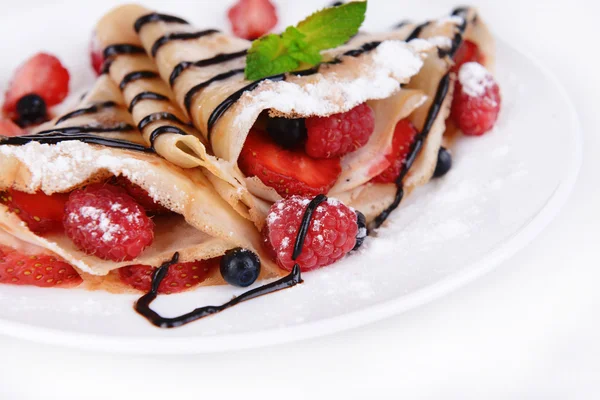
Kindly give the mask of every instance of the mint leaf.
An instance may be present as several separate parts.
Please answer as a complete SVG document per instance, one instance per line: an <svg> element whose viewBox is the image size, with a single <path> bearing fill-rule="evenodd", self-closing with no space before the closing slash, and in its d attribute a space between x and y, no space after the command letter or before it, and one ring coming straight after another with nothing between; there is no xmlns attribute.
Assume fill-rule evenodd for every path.
<svg viewBox="0 0 600 400"><path fill-rule="evenodd" d="M271 34L254 41L247 54L245 74L247 80L256 80L273 75L292 71L301 67L313 66L321 62L321 51L339 46L345 43L357 32L364 20L367 7L366 2L353 2L319 11L300 22L297 27L289 26L281 35Z"/></svg>

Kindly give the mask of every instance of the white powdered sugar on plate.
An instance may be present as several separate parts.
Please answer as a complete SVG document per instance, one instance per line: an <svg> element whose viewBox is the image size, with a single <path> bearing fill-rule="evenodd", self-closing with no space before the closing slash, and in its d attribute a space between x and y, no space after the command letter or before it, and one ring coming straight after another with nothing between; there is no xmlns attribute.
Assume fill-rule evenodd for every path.
<svg viewBox="0 0 600 400"><path fill-rule="evenodd" d="M487 89L495 84L492 76L481 64L474 62L470 62L463 65L460 69L458 76L459 81L461 84L464 93L472 97L482 97Z"/></svg>

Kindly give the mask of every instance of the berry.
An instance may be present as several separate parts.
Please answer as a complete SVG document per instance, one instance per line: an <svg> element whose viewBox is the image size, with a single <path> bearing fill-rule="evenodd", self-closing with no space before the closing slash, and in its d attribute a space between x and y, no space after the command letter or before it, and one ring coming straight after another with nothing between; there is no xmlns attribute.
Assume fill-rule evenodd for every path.
<svg viewBox="0 0 600 400"><path fill-rule="evenodd" d="M228 250L222 258L220 264L220 272L225 281L234 286L245 287L249 286L254 283L260 274L261 266L260 258L253 252L249 250L241 248L233 248L235 249Z"/></svg>
<svg viewBox="0 0 600 400"><path fill-rule="evenodd" d="M16 108L17 116L19 124L24 127L39 124L48 120L47 108L44 100L38 94L29 94L20 98L17 103Z"/></svg>
<svg viewBox="0 0 600 400"><path fill-rule="evenodd" d="M181 292L189 289L203 282L208 276L210 272L218 263L218 259L213 259L183 263L178 263L170 266L166 276L159 285L158 293L165 294L171 294ZM121 282L138 290L145 292L150 291L152 279L156 268L146 265L132 265L123 267L118 270Z"/></svg>
<svg viewBox="0 0 600 400"><path fill-rule="evenodd" d="M459 72L459 78L456 84L455 92L452 107L451 116L458 127L465 135L480 136L492 129L497 121L501 105L501 99L500 90L498 85L491 74L482 66L476 63L468 63L463 65Z"/></svg>
<svg viewBox="0 0 600 400"><path fill-rule="evenodd" d="M338 200L329 199L317 206L310 221L301 254L296 260L292 260L292 255L297 235L306 209L312 198L294 196L274 203L267 217L267 223L262 233L265 247L274 257L278 265L282 268L291 271L294 265L298 263L302 271L308 271L329 265L340 259L355 247L359 230L357 224L357 214Z"/></svg>
<svg viewBox="0 0 600 400"><path fill-rule="evenodd" d="M16 119L16 106L18 101L25 95L34 93L43 98L47 106L53 106L63 101L68 94L69 84L69 73L55 56L44 53L38 53L23 64L18 68L13 77L5 96L3 111L12 119Z"/></svg>
<svg viewBox="0 0 600 400"><path fill-rule="evenodd" d="M133 183L123 176L120 176L115 179L113 183L117 186L121 187L149 214L163 214L171 211L154 201L150 196L147 191L138 185Z"/></svg>
<svg viewBox="0 0 600 400"><path fill-rule="evenodd" d="M43 234L63 230L62 222L64 215L65 205L68 199L69 195L60 193L48 195L42 192L31 194L10 189L0 194L0 202L8 207L10 212L17 214L20 219L26 223L31 231L37 234Z"/></svg>
<svg viewBox="0 0 600 400"><path fill-rule="evenodd" d="M373 111L365 102L347 112L333 115L326 117L314 117L306 119L307 136L308 136L305 147L307 154L315 158L327 158L340 157L356 150L364 146L368 141L374 130L375 122Z"/></svg>
<svg viewBox="0 0 600 400"><path fill-rule="evenodd" d="M0 136L11 137L20 136L25 134L26 132L12 121L10 119L6 119L0 118Z"/></svg>
<svg viewBox="0 0 600 400"><path fill-rule="evenodd" d="M357 217L357 221L358 231L356 237L356 243L353 249L354 250L356 250L361 247L364 241L368 234L367 228L366 219L365 215L361 212L357 210L356 213Z"/></svg>
<svg viewBox="0 0 600 400"><path fill-rule="evenodd" d="M412 144L418 132L417 130L410 120L405 119L398 122L395 128L391 150L386 156L390 166L379 175L373 178L371 182L382 183L394 183L398 178L404 166Z"/></svg>
<svg viewBox="0 0 600 400"><path fill-rule="evenodd" d="M484 63L485 59L479 48L475 43L468 40L465 40L458 49L454 57L455 64L452 69L453 72L458 73L463 64L470 62L476 62L482 64Z"/></svg>
<svg viewBox="0 0 600 400"><path fill-rule="evenodd" d="M154 224L146 215L145 210L121 188L107 184L93 184L84 188L73 191L70 195L65 207L64 227L66 233L80 250L103 259L117 261L132 260L141 254L144 249L152 243L154 236L153 228Z"/></svg>
<svg viewBox="0 0 600 400"><path fill-rule="evenodd" d="M341 173L340 159L336 158L325 160L317 160L306 155L302 149L292 150L283 149L272 141L266 132L252 128L247 138L239 158L239 167L246 176L257 176L264 184L273 188L282 196L301 195L312 196L328 192L334 184Z"/></svg>
<svg viewBox="0 0 600 400"><path fill-rule="evenodd" d="M270 137L279 145L287 149L293 149L298 147L306 138L306 128L304 119L292 119L276 117L268 118L266 129Z"/></svg>
<svg viewBox="0 0 600 400"><path fill-rule="evenodd" d="M444 176L451 169L452 165L452 157L449 151L445 147L440 147L438 154L438 157L436 166L433 177L438 178Z"/></svg>
<svg viewBox="0 0 600 400"><path fill-rule="evenodd" d="M103 49L101 44L95 32L93 32L91 37L90 46L89 44L90 58L91 66L98 76L101 74L104 62Z"/></svg>
<svg viewBox="0 0 600 400"><path fill-rule="evenodd" d="M73 287L82 283L82 279L72 266L54 256L46 254L28 255L20 253L12 249L4 247L0 253L0 283L19 285L29 285L41 287Z"/></svg>
<svg viewBox="0 0 600 400"><path fill-rule="evenodd" d="M228 17L232 26L233 33L239 37L250 40L256 39L264 35L274 28L278 21L275 7L270 0L239 0L228 12Z"/></svg>

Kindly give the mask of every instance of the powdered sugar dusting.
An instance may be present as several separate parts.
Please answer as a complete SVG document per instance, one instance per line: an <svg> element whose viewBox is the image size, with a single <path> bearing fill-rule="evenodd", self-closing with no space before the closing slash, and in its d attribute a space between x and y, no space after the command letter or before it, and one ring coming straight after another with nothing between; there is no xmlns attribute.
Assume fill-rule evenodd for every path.
<svg viewBox="0 0 600 400"><path fill-rule="evenodd" d="M486 90L494 85L493 77L480 63L470 62L464 64L460 69L458 76L459 81L462 86L463 92L469 96L474 97L480 97L484 95Z"/></svg>

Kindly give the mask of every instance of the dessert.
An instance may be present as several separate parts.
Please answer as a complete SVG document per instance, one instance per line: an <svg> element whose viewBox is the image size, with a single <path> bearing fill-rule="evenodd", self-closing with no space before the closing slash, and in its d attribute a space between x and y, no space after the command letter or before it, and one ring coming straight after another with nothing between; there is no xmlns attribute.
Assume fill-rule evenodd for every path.
<svg viewBox="0 0 600 400"><path fill-rule="evenodd" d="M368 234L379 228L411 190L449 172L452 165L450 147L459 134L479 136L494 128L501 105L500 89L493 77L494 49L492 36L473 8L457 8L451 15L419 24L404 22L384 33L359 32L367 7L366 2L342 3L315 13L279 34L266 34L278 20L269 0L242 0L228 12L236 37L212 28L195 29L185 19L134 5L119 6L102 17L95 28L90 48L91 65L101 76L76 108L45 123L62 91L20 82L32 73L18 72L4 104L6 122L0 119L0 226L4 260L19 260L16 254L37 255L54 271L53 263L65 263L78 275L62 285L122 291L133 290L147 292L136 304L136 310L159 327L175 327L222 310L253 297L301 283L300 273L331 265L361 246ZM174 293L201 285L227 283L245 288L261 278L280 278L276 281L252 290L219 307L204 307L177 318L162 318L148 307L159 293ZM42 56L43 70L58 71L60 87L65 80L52 56ZM0 262L0 283L13 279L16 269Z"/></svg>

